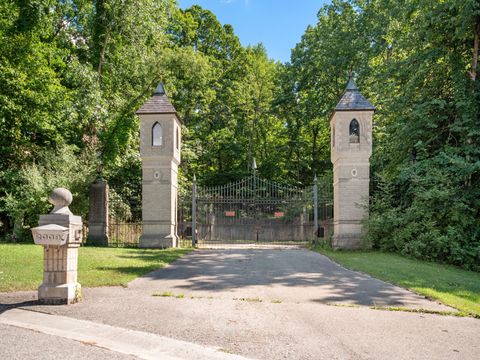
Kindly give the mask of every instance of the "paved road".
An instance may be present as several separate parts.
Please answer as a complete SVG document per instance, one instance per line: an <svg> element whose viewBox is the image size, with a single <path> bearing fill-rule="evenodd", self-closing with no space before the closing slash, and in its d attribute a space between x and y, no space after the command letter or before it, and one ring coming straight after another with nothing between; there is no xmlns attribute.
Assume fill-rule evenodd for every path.
<svg viewBox="0 0 480 360"><path fill-rule="evenodd" d="M132 360L137 358L132 356L122 354L104 349L84 343L21 328L0 324L0 357L5 360L10 359L35 360L60 359L78 360L93 359Z"/></svg>
<svg viewBox="0 0 480 360"><path fill-rule="evenodd" d="M373 304L433 309L440 310L442 306L399 288L358 273L346 270L318 254L304 250L204 250L191 253L167 268L152 273L131 283L129 287L85 289L83 302L72 306L47 307L25 302L25 308L147 332L208 346L220 348L226 352L261 359L480 359L480 320L428 314L374 310L367 307ZM21 303L35 297L34 293L0 294L0 303ZM168 291L180 297L160 297L151 295Z"/></svg>
<svg viewBox="0 0 480 360"><path fill-rule="evenodd" d="M30 311L23 309L11 309L0 315L0 326L5 325L15 326L21 330L27 329L59 338L63 340L67 339L76 341L81 344L86 344L113 352L112 354L108 353L100 354L93 352L87 356L91 358L106 358L121 354L129 355L148 360L188 360L192 359L199 360L251 360L241 356L227 353L222 349L203 346L189 342L174 339L145 332L135 331L94 322L76 319L69 317L42 313L37 311ZM65 353L65 358L83 356L84 349L78 347L72 349L72 343L62 344L59 351L58 346L50 346L58 353ZM44 355L40 346L32 352L32 344L28 344L29 351L28 355L39 353L39 357L54 358L54 354L47 348Z"/></svg>

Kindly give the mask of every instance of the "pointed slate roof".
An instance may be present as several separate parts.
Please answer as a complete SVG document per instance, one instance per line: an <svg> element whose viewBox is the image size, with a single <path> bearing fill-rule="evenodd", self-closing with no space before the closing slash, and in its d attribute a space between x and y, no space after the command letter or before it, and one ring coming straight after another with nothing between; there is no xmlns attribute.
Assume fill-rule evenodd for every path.
<svg viewBox="0 0 480 360"><path fill-rule="evenodd" d="M372 105L360 92L352 77L350 77L344 94L335 108L335 111L341 111L364 110L375 110L375 106Z"/></svg>
<svg viewBox="0 0 480 360"><path fill-rule="evenodd" d="M144 103L142 107L137 110L136 114L175 114L177 113L174 107L171 103L167 96L164 88L163 83L160 82L151 98Z"/></svg>

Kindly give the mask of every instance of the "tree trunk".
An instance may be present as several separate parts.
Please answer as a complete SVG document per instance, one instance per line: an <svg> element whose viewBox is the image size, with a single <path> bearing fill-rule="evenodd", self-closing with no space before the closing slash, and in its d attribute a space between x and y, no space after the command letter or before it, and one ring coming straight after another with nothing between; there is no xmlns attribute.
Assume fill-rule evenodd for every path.
<svg viewBox="0 0 480 360"><path fill-rule="evenodd" d="M12 240L13 242L17 242L21 240L23 227L24 227L24 212L23 212L17 216L14 220L14 224L12 234Z"/></svg>
<svg viewBox="0 0 480 360"><path fill-rule="evenodd" d="M313 139L312 143L312 147L311 152L312 160L311 169L315 172L319 169L316 169L317 162L316 160L317 156L316 151L317 153L317 142L319 130L319 128L318 126L314 126L312 130Z"/></svg>
<svg viewBox="0 0 480 360"><path fill-rule="evenodd" d="M479 46L480 24L480 16L476 16L476 22L475 20L473 35L474 35L473 48L473 52L471 68L470 76L473 81L476 81L477 73L478 58L479 50Z"/></svg>
<svg viewBox="0 0 480 360"><path fill-rule="evenodd" d="M105 54L107 45L109 40L110 29L108 26L107 31L106 35L105 33L103 44L102 42L102 47L100 51L97 70L99 77L98 77L101 84L102 74L102 68L105 61Z"/></svg>
<svg viewBox="0 0 480 360"><path fill-rule="evenodd" d="M109 22L107 10L105 4L105 0L95 0L95 6L96 14L93 32L93 38L95 49L94 54L93 63L97 70L99 82L101 82L101 78L103 65L105 61L105 56L107 44L109 40L109 36L110 30Z"/></svg>

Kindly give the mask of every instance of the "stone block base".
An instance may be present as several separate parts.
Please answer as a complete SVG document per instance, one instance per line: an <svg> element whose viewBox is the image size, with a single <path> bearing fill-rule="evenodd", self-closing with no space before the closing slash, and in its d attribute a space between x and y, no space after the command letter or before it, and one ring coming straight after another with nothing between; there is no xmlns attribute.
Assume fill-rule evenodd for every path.
<svg viewBox="0 0 480 360"><path fill-rule="evenodd" d="M92 224L91 226L89 223L89 229L87 241L87 244L97 245L104 246L108 246L109 239L108 238L108 231L106 226L101 224L101 225Z"/></svg>
<svg viewBox="0 0 480 360"><path fill-rule="evenodd" d="M139 246L141 248L156 248L163 249L168 248L177 247L178 241L176 237L171 236L167 236L165 237L148 235L148 236L143 235L140 237Z"/></svg>
<svg viewBox="0 0 480 360"><path fill-rule="evenodd" d="M68 284L57 285L47 284L43 284L39 287L38 292L38 298L40 303L49 305L53 305L72 304L78 302L81 298L81 285L78 283L70 283Z"/></svg>
<svg viewBox="0 0 480 360"><path fill-rule="evenodd" d="M361 238L360 240L360 235L356 234L343 234L341 235L334 235L332 238L332 247L335 249L361 249L362 247Z"/></svg>

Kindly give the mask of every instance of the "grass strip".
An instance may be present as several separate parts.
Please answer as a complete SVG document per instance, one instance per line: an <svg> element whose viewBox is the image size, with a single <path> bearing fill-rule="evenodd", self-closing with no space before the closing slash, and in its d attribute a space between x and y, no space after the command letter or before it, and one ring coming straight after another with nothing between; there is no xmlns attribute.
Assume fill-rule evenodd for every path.
<svg viewBox="0 0 480 360"><path fill-rule="evenodd" d="M411 259L397 254L374 251L337 251L322 247L318 247L313 249L345 267L350 269L368 274L374 277L399 286L457 309L461 312L459 316L467 314L474 317L480 317L480 273L466 270L453 266Z"/></svg>
<svg viewBox="0 0 480 360"><path fill-rule="evenodd" d="M167 249L163 250L157 249L116 248L96 247L80 247L79 254L78 281L85 287L112 286L126 286L132 280L149 272L166 266L192 250L189 249ZM43 248L37 245L29 244L0 244L0 292L7 292L23 290L35 290L42 283L43 271Z"/></svg>

